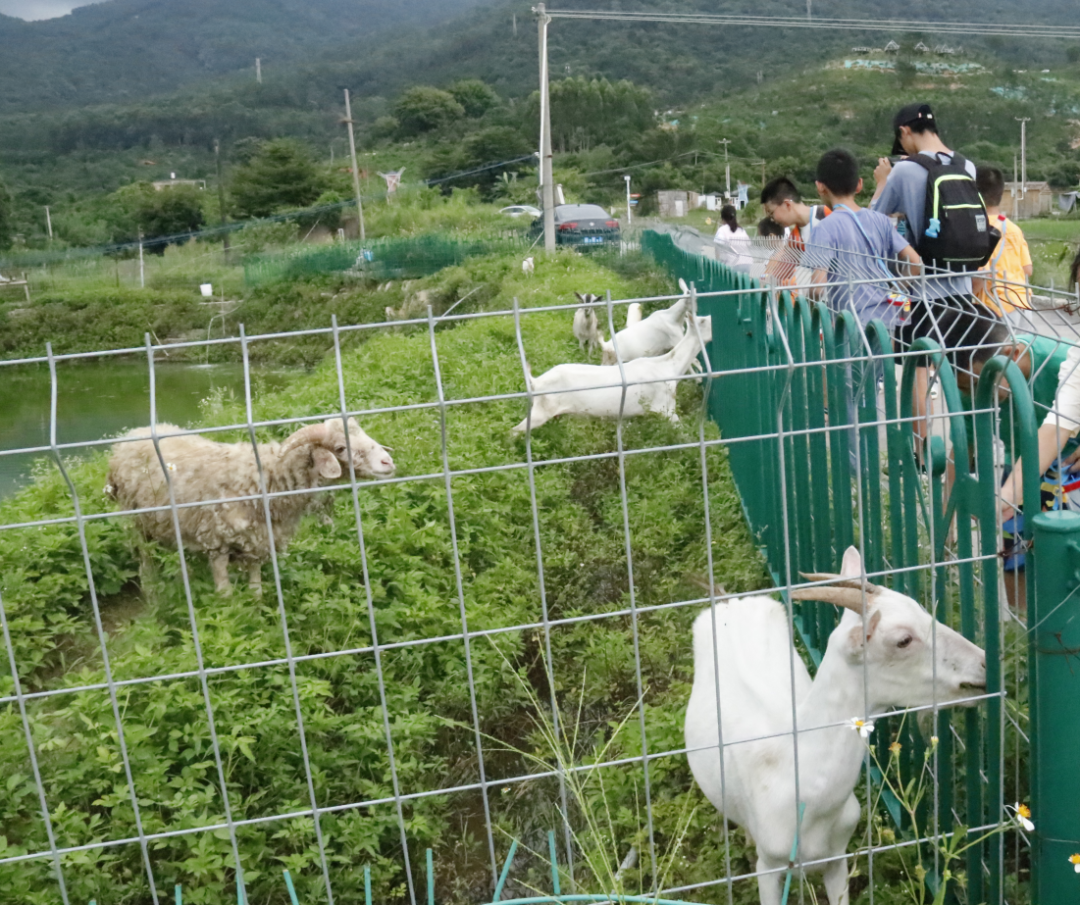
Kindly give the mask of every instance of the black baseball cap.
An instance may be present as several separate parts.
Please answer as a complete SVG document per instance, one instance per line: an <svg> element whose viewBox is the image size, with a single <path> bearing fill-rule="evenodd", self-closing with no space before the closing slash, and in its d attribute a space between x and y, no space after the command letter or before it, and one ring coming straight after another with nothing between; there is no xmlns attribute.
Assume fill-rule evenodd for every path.
<svg viewBox="0 0 1080 905"><path fill-rule="evenodd" d="M913 103L902 108L893 118L894 142L891 153L895 155L901 155L905 153L899 138L899 130L901 126L910 125L915 122L923 120L934 122L935 118L930 106L924 103Z"/></svg>

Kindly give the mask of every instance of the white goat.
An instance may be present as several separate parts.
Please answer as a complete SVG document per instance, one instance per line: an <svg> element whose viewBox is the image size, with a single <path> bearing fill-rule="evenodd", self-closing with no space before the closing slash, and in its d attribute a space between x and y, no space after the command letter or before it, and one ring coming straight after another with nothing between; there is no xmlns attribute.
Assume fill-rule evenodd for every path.
<svg viewBox="0 0 1080 905"><path fill-rule="evenodd" d="M554 418L566 414L608 418L631 417L654 411L677 423L676 404L677 377L685 375L702 349L701 343L711 341L711 317L696 318L698 330L692 328L675 348L663 356L636 359L621 365L560 364L536 378L527 373L529 388L534 395L530 415L513 429L514 434L523 432L530 426L534 429Z"/></svg>
<svg viewBox="0 0 1080 905"><path fill-rule="evenodd" d="M643 317L643 306L639 303L630 303L627 310L626 327L629 328L641 322Z"/></svg>
<svg viewBox="0 0 1080 905"><path fill-rule="evenodd" d="M535 271L534 257L530 256L523 260L522 265L522 271L525 276L531 276Z"/></svg>
<svg viewBox="0 0 1080 905"><path fill-rule="evenodd" d="M174 436L181 428L161 423L156 431L177 504L253 495L254 499L176 509L184 548L208 553L217 591L226 597L232 592L227 571L230 558L248 566L250 587L256 595L261 594L261 566L271 555L254 448L249 442L221 443L196 435ZM258 451L268 493L321 486L348 474L348 452L341 418L334 418L299 429L284 441L259 444ZM131 431L114 445L106 489L126 510L170 506L169 490L148 427ZM348 441L357 477L390 477L396 468L387 450L372 439L350 417ZM276 551L283 553L312 502L311 494L270 497L269 506ZM136 524L144 536L172 545L177 543L170 509L135 514Z"/></svg>
<svg viewBox="0 0 1080 905"><path fill-rule="evenodd" d="M579 308L575 313L573 323L573 334L579 342L579 347L590 354L598 347L601 340L595 308L591 307L600 297L589 293L584 294L574 293L584 307Z"/></svg>
<svg viewBox="0 0 1080 905"><path fill-rule="evenodd" d="M614 335L610 342L600 337L600 345L602 352L602 365L615 365L620 358L625 363L638 358L659 356L670 350L683 338L687 316L690 312L688 289L681 279L680 286L686 294L668 308L655 312L640 322L626 327Z"/></svg>
<svg viewBox="0 0 1080 905"><path fill-rule="evenodd" d="M833 603L848 609L831 636L814 681L792 646L784 605L766 596L747 597L719 604L699 616L694 623L694 677L685 726L688 759L695 779L708 799L732 821L744 827L756 844L761 905L778 905L796 831L798 805L806 805L798 835L798 859L804 862L832 859L812 869L823 872L829 905L848 905L847 846L861 813L854 791L864 763L867 746L851 722L895 705L910 707L953 702L985 691L985 654L979 647L939 622L911 598L865 581L860 554L852 547L845 553L841 575L808 575L809 581L836 580L838 584L791 592L793 598ZM723 766L719 756L717 688L723 740ZM793 692L798 731L797 756L792 733Z"/></svg>

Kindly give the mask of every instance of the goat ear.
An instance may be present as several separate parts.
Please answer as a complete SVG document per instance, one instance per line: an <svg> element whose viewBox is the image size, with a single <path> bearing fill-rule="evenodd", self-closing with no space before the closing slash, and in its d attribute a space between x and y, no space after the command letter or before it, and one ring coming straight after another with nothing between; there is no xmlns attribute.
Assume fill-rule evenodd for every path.
<svg viewBox="0 0 1080 905"><path fill-rule="evenodd" d="M683 278L679 278L678 282L681 290L684 294L689 294L689 288L687 284Z"/></svg>
<svg viewBox="0 0 1080 905"><path fill-rule="evenodd" d="M325 479L330 480L338 478L342 475L342 468L340 463L334 455L323 447L315 447L312 452L312 457L317 472L319 476Z"/></svg>
<svg viewBox="0 0 1080 905"><path fill-rule="evenodd" d="M859 578L863 576L863 565L861 556L857 548L853 546L849 546L846 550L843 557L840 576L847 578Z"/></svg>
<svg viewBox="0 0 1080 905"><path fill-rule="evenodd" d="M864 642L864 629L862 624L853 626L849 634L849 643L852 651L857 651L862 649ZM880 622L882 614L880 609L874 612L870 617L865 627L865 642L869 643L876 631Z"/></svg>
<svg viewBox="0 0 1080 905"><path fill-rule="evenodd" d="M581 294L577 292L574 292L574 294L580 302L584 304L587 303L585 297Z"/></svg>

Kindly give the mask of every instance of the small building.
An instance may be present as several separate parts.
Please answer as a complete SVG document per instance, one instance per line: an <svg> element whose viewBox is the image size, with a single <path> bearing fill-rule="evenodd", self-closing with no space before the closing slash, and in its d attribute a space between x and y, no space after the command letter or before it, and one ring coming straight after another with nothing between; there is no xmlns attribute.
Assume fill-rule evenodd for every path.
<svg viewBox="0 0 1080 905"><path fill-rule="evenodd" d="M1027 219L1050 214L1053 207L1053 194L1047 181L1027 181L1025 192L1018 183L1006 182L1000 209L1009 216L1019 219Z"/></svg>
<svg viewBox="0 0 1080 905"><path fill-rule="evenodd" d="M182 179L173 178L166 180L162 180L151 182L156 191L160 191L164 189L179 186L190 186L206 190L206 180Z"/></svg>
<svg viewBox="0 0 1080 905"><path fill-rule="evenodd" d="M929 47L921 41L920 41L914 46L913 50L918 53L929 53L930 51Z"/></svg>
<svg viewBox="0 0 1080 905"><path fill-rule="evenodd" d="M685 217L689 211L701 206L699 193L691 191L667 190L657 192L658 206L660 217Z"/></svg>
<svg viewBox="0 0 1080 905"><path fill-rule="evenodd" d="M894 41L889 41L883 49L884 52L889 53L899 53L900 49L901 49L898 43Z"/></svg>

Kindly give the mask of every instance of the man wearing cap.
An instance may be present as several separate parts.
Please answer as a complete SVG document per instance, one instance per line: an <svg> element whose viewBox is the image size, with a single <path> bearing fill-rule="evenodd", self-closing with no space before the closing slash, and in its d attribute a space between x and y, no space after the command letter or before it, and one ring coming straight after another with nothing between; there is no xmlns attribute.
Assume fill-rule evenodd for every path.
<svg viewBox="0 0 1080 905"><path fill-rule="evenodd" d="M876 189L871 208L887 215L899 213L906 219L906 236L916 249L921 246L928 171L913 161L902 160L894 166L889 158L880 158L874 173ZM936 157L941 163L949 163L955 155L939 137L936 119L929 105L916 103L903 107L893 119L894 137L892 156L912 156L918 154ZM957 275L926 280L925 296L928 300L963 299L970 300L972 289L971 276ZM966 169L974 179L977 167L970 161L966 161ZM918 312L913 311L908 325L917 320Z"/></svg>

